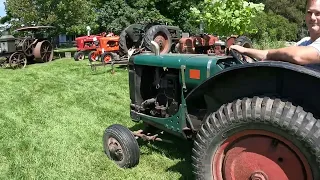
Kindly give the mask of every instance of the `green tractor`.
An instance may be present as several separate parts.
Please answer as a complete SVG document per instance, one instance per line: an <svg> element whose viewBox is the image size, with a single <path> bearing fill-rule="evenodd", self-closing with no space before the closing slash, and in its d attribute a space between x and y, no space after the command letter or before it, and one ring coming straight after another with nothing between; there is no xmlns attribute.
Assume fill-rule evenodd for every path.
<svg viewBox="0 0 320 180"><path fill-rule="evenodd" d="M153 42L153 52L139 54L132 56L129 60L129 84L131 104L130 109L130 115L134 122L140 122L186 140L193 140L192 159L193 172L196 179L213 180L275 180L320 180L320 174L320 108L319 104L320 74L316 69L283 62L267 61L261 62L232 50L225 55L203 54L160 54L158 44ZM130 168L135 166L139 163L140 153L136 138L142 138L148 140L162 140L159 136L147 133L141 130L134 132L119 124L115 124L106 128L103 137L104 150L107 156L122 168Z"/></svg>

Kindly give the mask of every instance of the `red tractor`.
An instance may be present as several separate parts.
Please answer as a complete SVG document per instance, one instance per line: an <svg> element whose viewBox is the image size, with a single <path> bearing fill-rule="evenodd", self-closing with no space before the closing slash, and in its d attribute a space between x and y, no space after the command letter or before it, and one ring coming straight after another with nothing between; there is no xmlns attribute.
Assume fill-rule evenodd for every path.
<svg viewBox="0 0 320 180"><path fill-rule="evenodd" d="M74 55L74 60L76 61L83 60L85 57L85 52L91 51L96 49L100 46L94 42L100 41L99 40L101 37L106 37L106 33L104 32L101 33L96 35L90 35L89 32L87 36L84 36L78 37L75 39L76 43L77 51Z"/></svg>
<svg viewBox="0 0 320 180"><path fill-rule="evenodd" d="M88 56L89 62L93 62L98 61L101 57L101 62L108 63L112 60L119 60L119 54L118 56L119 50L119 41L120 37L117 35L112 34L114 33L110 33L105 37L101 37L101 38L96 40L95 43L99 45L99 47L95 49L96 50L90 52Z"/></svg>

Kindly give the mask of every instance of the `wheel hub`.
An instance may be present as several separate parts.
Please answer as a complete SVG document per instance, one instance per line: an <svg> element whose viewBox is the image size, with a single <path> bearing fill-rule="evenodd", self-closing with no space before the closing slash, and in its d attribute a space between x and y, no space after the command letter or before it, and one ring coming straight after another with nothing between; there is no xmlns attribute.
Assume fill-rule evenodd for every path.
<svg viewBox="0 0 320 180"><path fill-rule="evenodd" d="M104 58L104 62L107 63L112 59L110 55L106 55Z"/></svg>
<svg viewBox="0 0 320 180"><path fill-rule="evenodd" d="M250 176L250 180L268 180L268 179L265 173L261 172L255 172Z"/></svg>
<svg viewBox="0 0 320 180"><path fill-rule="evenodd" d="M119 142L114 138L110 137L108 140L108 148L111 156L114 160L121 161L123 158L123 151L121 146Z"/></svg>
<svg viewBox="0 0 320 180"><path fill-rule="evenodd" d="M161 50L163 49L163 45L165 41L164 37L160 36L158 36L153 40L156 42L157 42Z"/></svg>
<svg viewBox="0 0 320 180"><path fill-rule="evenodd" d="M267 180L271 179L284 180L312 180L311 169L302 153L289 141L275 134L264 131L253 130L242 132L228 138L220 147L214 157L212 165L214 177L218 177L217 180Z"/></svg>
<svg viewBox="0 0 320 180"><path fill-rule="evenodd" d="M166 36L164 34L160 33L155 36L154 41L159 45L160 51L161 52L165 50L167 50L168 47L169 49L168 45L169 47L168 42L168 38L166 38Z"/></svg>

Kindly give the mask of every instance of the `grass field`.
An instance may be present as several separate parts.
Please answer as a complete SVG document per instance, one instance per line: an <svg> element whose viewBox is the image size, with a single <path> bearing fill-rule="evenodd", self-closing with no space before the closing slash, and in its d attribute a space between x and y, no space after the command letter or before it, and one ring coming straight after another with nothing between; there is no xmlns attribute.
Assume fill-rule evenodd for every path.
<svg viewBox="0 0 320 180"><path fill-rule="evenodd" d="M139 165L135 168L123 170L119 168L104 155L102 143L102 136L106 127L112 124L117 123L124 125L133 130L138 130L141 126L131 121L129 114L128 74L124 68L116 68L116 74L110 74L110 67L99 67L95 73L87 66L87 61L76 62L71 59L60 59L49 63L28 65L26 69L17 70L5 69L0 69L0 99L1 103L0 110L0 179L137 179L192 179L190 154L191 150L191 144L174 138L175 144L153 143L139 142L141 149L141 157Z"/></svg>

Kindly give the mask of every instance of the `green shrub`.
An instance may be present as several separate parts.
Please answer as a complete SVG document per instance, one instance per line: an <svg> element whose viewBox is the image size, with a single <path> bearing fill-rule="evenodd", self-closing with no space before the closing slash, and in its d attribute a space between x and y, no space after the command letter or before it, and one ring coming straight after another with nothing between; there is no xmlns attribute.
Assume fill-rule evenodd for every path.
<svg viewBox="0 0 320 180"><path fill-rule="evenodd" d="M259 40L253 40L253 47L257 49L270 49L281 48L286 46L285 43L285 41L278 41L271 39L273 38L268 37L268 34L267 33L263 33L262 36L263 37Z"/></svg>
<svg viewBox="0 0 320 180"><path fill-rule="evenodd" d="M253 18L252 22L255 29L257 29L257 32L249 35L252 39L259 41L264 40L262 39L268 38L268 40L275 41L296 41L297 39L297 35L299 31L298 27L296 23L290 23L289 20L280 15L275 14L271 12L266 13L262 12L260 15Z"/></svg>

